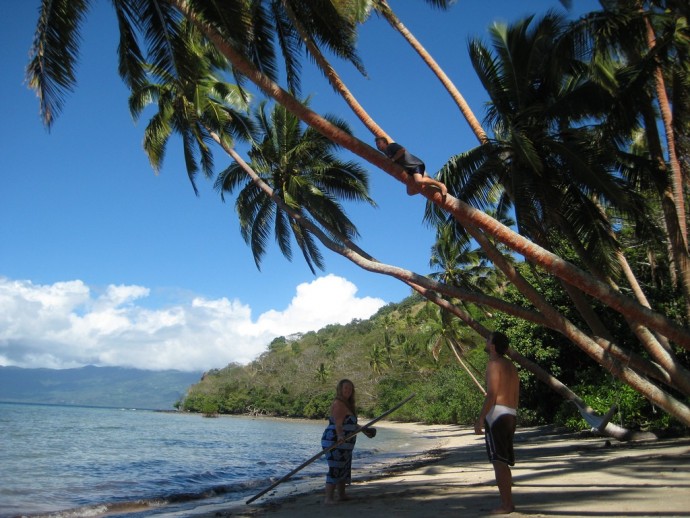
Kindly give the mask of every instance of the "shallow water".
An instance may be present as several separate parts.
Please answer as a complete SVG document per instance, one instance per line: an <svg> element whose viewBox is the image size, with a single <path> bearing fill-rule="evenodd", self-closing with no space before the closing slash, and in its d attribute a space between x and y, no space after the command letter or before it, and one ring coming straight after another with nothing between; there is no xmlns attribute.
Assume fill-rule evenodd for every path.
<svg viewBox="0 0 690 518"><path fill-rule="evenodd" d="M320 451L320 436L327 422L238 417L205 418L198 415L140 410L16 404L0 403L0 518L33 515L57 517L114 516L170 514L203 505L241 503L285 475ZM355 449L353 474L374 469L429 447L424 439L394 430L379 430L376 439L370 440L360 434ZM292 477L286 485L323 477L326 467L324 458L320 458Z"/></svg>

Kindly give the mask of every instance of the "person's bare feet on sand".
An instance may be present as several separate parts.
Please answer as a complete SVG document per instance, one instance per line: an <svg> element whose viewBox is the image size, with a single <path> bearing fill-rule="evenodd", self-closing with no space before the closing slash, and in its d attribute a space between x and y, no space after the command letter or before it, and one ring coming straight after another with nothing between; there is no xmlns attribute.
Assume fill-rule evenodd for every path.
<svg viewBox="0 0 690 518"><path fill-rule="evenodd" d="M500 507L495 509L490 512L490 514L494 515L503 514L511 514L515 509L515 505L508 507Z"/></svg>

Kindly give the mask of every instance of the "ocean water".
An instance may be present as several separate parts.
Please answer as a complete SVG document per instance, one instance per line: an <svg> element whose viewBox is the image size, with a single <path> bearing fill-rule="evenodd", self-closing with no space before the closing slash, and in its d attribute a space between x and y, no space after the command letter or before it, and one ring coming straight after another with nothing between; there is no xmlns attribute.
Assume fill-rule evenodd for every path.
<svg viewBox="0 0 690 518"><path fill-rule="evenodd" d="M213 505L233 506L243 503L321 451L320 436L327 422L224 416L210 419L194 414L139 410L0 403L0 517L37 516L60 518L136 516L191 516L196 508ZM353 478L431 447L424 439L383 427L373 440L359 434L353 460ZM321 457L280 485L286 486L324 481L326 461ZM270 492L257 502L270 497Z"/></svg>

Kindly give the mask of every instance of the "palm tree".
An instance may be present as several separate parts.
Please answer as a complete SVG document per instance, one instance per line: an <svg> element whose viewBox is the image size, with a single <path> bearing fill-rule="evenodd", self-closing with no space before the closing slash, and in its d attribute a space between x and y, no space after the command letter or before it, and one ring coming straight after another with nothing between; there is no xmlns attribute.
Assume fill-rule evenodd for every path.
<svg viewBox="0 0 690 518"><path fill-rule="evenodd" d="M599 265L620 252L611 224L599 205L604 200L621 215L643 205L642 200L616 178L606 166L611 163L609 156L617 156L605 147L596 145L598 134L583 127L571 127L568 114L580 112L571 108L564 115L562 110L581 96L577 88L581 83L589 93L592 87L571 72L579 69L573 42L564 31L563 19L548 14L530 30L531 17L511 27L494 26L492 33L496 57L478 41L471 44L473 62L492 100L488 118L495 126L496 137L490 142L453 159L442 171L443 182L461 198L485 209L492 200L497 184L503 189L498 205L514 205L520 231L548 249L558 249L562 236L599 277ZM665 350L645 329L631 321L632 326L650 352L671 372L681 373L674 381L684 393L688 390L688 374L669 351ZM611 343L612 337L581 294L565 283L566 289L596 335ZM624 358L630 358L630 353L614 350Z"/></svg>
<svg viewBox="0 0 690 518"><path fill-rule="evenodd" d="M331 374L331 369L326 366L322 361L316 371L316 377L319 381L319 382L323 384L327 382Z"/></svg>
<svg viewBox="0 0 690 518"><path fill-rule="evenodd" d="M340 11L342 16L357 23L364 23L374 11L384 17L391 27L399 33L417 53L441 82L456 103L474 133L481 143L486 141L486 135L480 123L460 92L443 70L418 40L407 28L396 15L386 0L332 0L336 7ZM445 0L424 0L432 7L447 10L452 2ZM383 136L388 136L383 133L377 133Z"/></svg>
<svg viewBox="0 0 690 518"><path fill-rule="evenodd" d="M441 282L469 290L490 294L500 293L505 283L505 278L491 264L483 250L477 247L472 248L473 243L466 233L461 233L453 221L440 224L437 228L437 239L431 250L431 257L429 263L433 270L430 277Z"/></svg>
<svg viewBox="0 0 690 518"><path fill-rule="evenodd" d="M224 72L226 62L213 47L203 40L197 29L183 20L178 27L178 38L173 42L172 53L175 71L148 66L146 81L140 81L133 87L129 102L132 115L137 120L147 106L154 104L158 109L148 123L144 135L144 148L154 169L158 171L162 166L168 141L172 133L177 133L182 139L186 167L193 190L197 193L195 178L200 169L208 179L214 175L212 152L208 144L213 141L212 132L220 133L231 142L233 138L250 139L251 122L246 113L248 106L247 100L238 87L225 82L218 76Z"/></svg>
<svg viewBox="0 0 690 518"><path fill-rule="evenodd" d="M438 361L442 350L445 346L451 351L458 362L470 377L479 390L485 395L486 391L475 375L479 373L472 365L472 370L470 370L471 364L462 358L467 354L468 348L462 345L463 342L457 319L453 319L451 313L441 308L433 306L437 308L434 312L432 320L433 324L429 329L429 335L427 347L432 354L434 360Z"/></svg>
<svg viewBox="0 0 690 518"><path fill-rule="evenodd" d="M385 355L383 350L378 344L374 344L371 349L371 351L368 356L369 364L375 374L379 375L386 369L387 365L385 359Z"/></svg>
<svg viewBox="0 0 690 518"><path fill-rule="evenodd" d="M245 4L241 2L226 2L212 6L194 1L170 0L170 4L202 31L218 50L229 60L237 77L248 79L317 131L402 181L406 178L401 168L397 167L370 146L366 145L306 107L288 92L280 88L271 78L270 70L262 69L253 55L248 55L245 35L239 29L241 16L226 17L234 7L239 13ZM635 318L674 339L680 345L690 348L690 338L687 331L670 320L635 303L566 261L534 244L489 216L449 196L443 201L438 193L422 193L454 216L458 222L470 230L485 232L551 273L575 285L598 298L616 310ZM30 74L42 100L42 107L50 107L65 90L73 85L69 78L74 62L69 56L62 60L56 59L62 51L69 53L74 51L78 33L66 31L64 39L44 37L55 29L58 33L65 27L52 16L44 16L45 24L40 25L37 35L36 55L42 66L33 67ZM126 14L125 21L136 19L141 22L141 28L150 36L153 50L159 51L151 62L166 65L166 50L174 39L175 32L165 31L164 19L151 8L142 16L143 4L152 5L156 2L140 0L135 10L133 1L120 0L118 6L133 6ZM369 270L398 276L428 290L431 284L419 276L357 257L351 252L345 252ZM656 393L651 398L672 414L684 415L663 394ZM45 11L65 10L66 0L44 1ZM227 149L225 136L212 133L211 137ZM325 235L320 236L332 250L343 250L337 243L331 243ZM127 58L137 57L130 44L124 54ZM131 80L137 76L129 72L135 68L130 67L122 74ZM40 46L47 41L57 47L49 51ZM47 123L51 121L52 110L44 110ZM568 328L566 335L577 339L575 331ZM301 214L292 212L292 219L301 219ZM85 11L84 6L78 3L80 14ZM311 231L318 235L319 229L314 227ZM50 56L52 63L46 63L46 56ZM279 197L276 201L288 208ZM494 244L481 242L483 247ZM310 224L304 219L305 228ZM477 240L482 236L475 233ZM251 34L258 34L252 29Z"/></svg>
<svg viewBox="0 0 690 518"><path fill-rule="evenodd" d="M317 65L333 88L346 102L353 112L372 133L377 136L383 136L391 140L387 134L373 119L359 102L343 81L335 69L321 51L312 31L311 32L301 20L310 19L299 13L295 7L299 6L300 2L296 3L288 0L280 0L280 4L284 9L287 17ZM336 2L332 3L326 2L334 10L329 13L337 15L330 22L330 26L344 24L347 29L347 33L354 35L354 23L356 17L345 15L342 10L347 8L344 2L340 5ZM357 60L349 58L360 72L365 73L363 65Z"/></svg>
<svg viewBox="0 0 690 518"><path fill-rule="evenodd" d="M631 164L631 173L638 178L647 170L648 179L642 179L654 186L661 201L674 268L680 277L686 303L686 313L690 317L690 256L688 249L685 198L681 166L676 149L678 142L674 132L685 125L675 117L676 106L683 107L683 92L687 92L688 76L683 58L688 55L687 36L683 36L683 25L677 22L683 19L682 3L659 1L631 1L609 0L604 2L602 11L590 13L577 28L591 38L595 58L599 63L618 62L617 70L607 71L605 75L615 78L608 126L616 133L611 138L621 139L620 133L631 135L638 129L638 123L642 120L647 144L645 154L650 156L650 162L640 167L640 159ZM670 88L664 76L673 78L676 87ZM677 102L669 103L669 90L675 94ZM658 127L663 128L665 136L663 144ZM682 115L682 108L676 114Z"/></svg>
<svg viewBox="0 0 690 518"><path fill-rule="evenodd" d="M346 162L336 158L337 145L309 127L304 131L299 120L280 105L275 105L269 115L264 102L255 111L254 118L257 129L249 155L249 165L290 208L312 218L324 227L350 239L357 237L357 229L347 216L339 200L362 201L375 205L367 193L368 185L366 172L354 162ZM234 163L219 174L215 185L222 195L240 190L236 204L242 235L251 248L258 268L265 253L271 226L281 251L286 258L292 259L290 232L294 238L312 272L324 267L321 254L311 233L300 223L283 210L247 176L245 169L239 163ZM331 123L349 133L349 127L342 121L328 117Z"/></svg>
<svg viewBox="0 0 690 518"><path fill-rule="evenodd" d="M641 2L627 3L615 1L605 2L603 11L590 14L582 23L575 26L576 33L584 29L594 49L593 61L593 82L605 87L604 95L598 96L605 101L605 106L594 109L591 116L603 119L602 140L618 143L621 149L612 151L619 164L619 173L650 200L656 190L664 217L665 237L647 219L644 225L637 225L638 232L644 231L644 239L651 243L661 239L669 243L671 252L671 278L674 285L675 271L679 272L686 305L686 313L690 315L689 283L690 264L685 235L684 201L677 205L673 198L683 191L673 145L669 146L669 167L664 160L661 139L659 135L654 96L660 106L668 140L675 141L666 120L671 115L661 74L661 64L673 70L673 51L669 51L670 42L674 40L675 22L677 15L659 11L651 4L648 11L643 11ZM630 325L653 358L677 379L677 383L687 391L687 370L680 365L665 337L658 335L654 336L633 321ZM638 300L644 305L649 305L622 252L617 251L619 262ZM659 32L665 36L653 39L652 19L657 27L672 26ZM675 173L669 176L668 169Z"/></svg>
<svg viewBox="0 0 690 518"><path fill-rule="evenodd" d="M388 0L372 0L376 9L389 23L395 30L399 32L420 56L444 86L456 103L462 114L480 143L487 141L487 136L478 120L460 92L448 77L443 70L421 44L403 24L394 13L387 1ZM443 0L426 0L428 4L444 9L448 7L450 2Z"/></svg>
<svg viewBox="0 0 690 518"><path fill-rule="evenodd" d="M408 180L402 168L392 163L375 149L353 137L306 107L271 79L270 69L264 72L247 53L245 18L238 16L246 4L238 1L218 3L210 5L193 0L168 0L165 12L185 17L199 27L212 44L229 60L236 75L248 79L305 123L331 140L356 154L404 183ZM554 275L594 296L615 310L635 319L666 336L685 348L690 348L690 333L679 325L622 295L582 270L524 238L485 214L449 196L443 199L438 191L426 192L421 193L447 211L463 226L480 229ZM35 53L41 66L31 67L29 74L30 84L36 89L44 108L59 104L60 96L75 83L70 79L78 46L78 31L69 30L79 26L80 20L70 20L70 13L85 14L86 7L80 3L78 9L66 9L67 0L43 1L43 11L37 32ZM166 30L165 19L155 8L158 4L152 0L120 0L119 6L131 6L125 17L125 22L135 20L141 22L141 30L150 37L152 51L156 51L153 61L161 61L165 65L165 45L175 34ZM129 39L123 36L126 58L137 54ZM121 72L126 79L134 77L126 66L121 64ZM47 123L51 120L52 111L44 109L43 113Z"/></svg>
<svg viewBox="0 0 690 518"><path fill-rule="evenodd" d="M470 54L475 68L491 99L487 117L496 135L492 140L451 160L441 172L441 177L460 198L484 210L491 206L499 189L498 207L514 207L519 232L548 250L564 254L572 247L587 268L601 278L600 265L610 265L616 246L609 221L596 202L598 198L629 212L638 205L631 202L633 195L610 174L606 167L609 154L604 146L596 146L595 134L585 127L573 127L568 119L575 111L572 104L579 98L577 69L581 67L575 43L565 31L566 23L562 17L551 13L534 23L532 16L511 26L495 25L491 28L493 52L476 39L470 43ZM612 340L582 294L565 284L577 306L596 334Z"/></svg>
<svg viewBox="0 0 690 518"><path fill-rule="evenodd" d="M596 129L573 124L572 117L581 112L582 95L578 70L584 67L578 57L576 44L565 31L567 24L561 16L549 14L532 24L534 18L527 18L512 26L494 25L490 31L493 43L493 53L477 40L470 42L470 53L474 67L491 99L487 116L495 136L490 142L452 159L441 172L441 177L452 185L459 197L482 209L488 208L498 185L502 190L498 206L513 206L519 231L545 248L563 253L561 237L565 239L591 271L598 272L597 264L613 265L611 258L616 247L610 222L599 206L603 203L640 220L639 208L644 206L631 188L613 175L610 148L600 143ZM584 94L591 95L591 89L585 88ZM558 229L557 237L552 229Z"/></svg>

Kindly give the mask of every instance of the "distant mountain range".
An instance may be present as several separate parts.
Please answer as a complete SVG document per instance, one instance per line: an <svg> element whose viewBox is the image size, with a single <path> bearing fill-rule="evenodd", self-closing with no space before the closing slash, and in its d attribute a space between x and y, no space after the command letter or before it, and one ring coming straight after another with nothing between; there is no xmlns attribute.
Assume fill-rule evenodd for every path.
<svg viewBox="0 0 690 518"><path fill-rule="evenodd" d="M0 366L0 402L34 403L165 410L172 410L175 403L185 395L189 387L200 380L203 372L183 372L175 370L153 371L116 367L101 367L89 366L72 369L29 369Z"/></svg>

